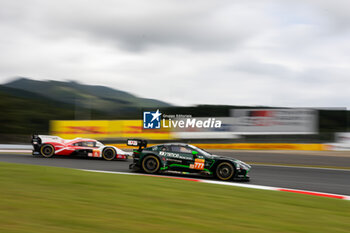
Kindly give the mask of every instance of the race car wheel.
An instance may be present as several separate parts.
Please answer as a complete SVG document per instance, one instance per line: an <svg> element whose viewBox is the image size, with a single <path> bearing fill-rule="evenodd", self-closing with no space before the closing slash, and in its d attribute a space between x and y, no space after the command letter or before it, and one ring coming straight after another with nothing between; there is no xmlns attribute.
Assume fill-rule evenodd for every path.
<svg viewBox="0 0 350 233"><path fill-rule="evenodd" d="M44 157L49 158L53 156L55 152L55 150L53 146L49 144L45 144L41 146L40 151L41 155Z"/></svg>
<svg viewBox="0 0 350 233"><path fill-rule="evenodd" d="M109 161L114 159L116 155L116 153L114 149L112 148L105 148L102 153L102 156L104 159Z"/></svg>
<svg viewBox="0 0 350 233"><path fill-rule="evenodd" d="M216 169L216 175L220 180L224 180L224 181L232 179L234 175L235 171L235 170L232 164L228 162L223 162L219 164Z"/></svg>
<svg viewBox="0 0 350 233"><path fill-rule="evenodd" d="M160 162L158 158L155 156L153 155L149 155L145 157L142 162L142 169L147 173L153 174L158 172L158 171L160 167Z"/></svg>

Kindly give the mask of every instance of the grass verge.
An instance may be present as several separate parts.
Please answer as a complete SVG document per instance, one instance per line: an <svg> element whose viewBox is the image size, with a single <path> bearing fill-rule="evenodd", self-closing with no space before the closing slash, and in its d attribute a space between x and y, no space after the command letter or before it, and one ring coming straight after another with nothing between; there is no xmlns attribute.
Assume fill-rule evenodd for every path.
<svg viewBox="0 0 350 233"><path fill-rule="evenodd" d="M28 165L0 163L0 232L24 232L28 233L73 232L179 232L347 232L350 228L350 202L341 200L287 193L232 187L153 177L92 173L70 169Z"/></svg>

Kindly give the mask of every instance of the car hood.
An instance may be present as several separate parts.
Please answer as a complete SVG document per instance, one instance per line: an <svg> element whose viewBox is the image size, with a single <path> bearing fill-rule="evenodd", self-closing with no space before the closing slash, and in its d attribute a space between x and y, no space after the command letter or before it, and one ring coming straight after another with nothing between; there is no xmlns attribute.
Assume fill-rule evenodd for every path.
<svg viewBox="0 0 350 233"><path fill-rule="evenodd" d="M248 164L240 160L230 157L216 155L212 155L213 157L213 159L222 160L226 160L231 161L235 163L240 165L242 167L248 170L252 169L250 168L252 167Z"/></svg>

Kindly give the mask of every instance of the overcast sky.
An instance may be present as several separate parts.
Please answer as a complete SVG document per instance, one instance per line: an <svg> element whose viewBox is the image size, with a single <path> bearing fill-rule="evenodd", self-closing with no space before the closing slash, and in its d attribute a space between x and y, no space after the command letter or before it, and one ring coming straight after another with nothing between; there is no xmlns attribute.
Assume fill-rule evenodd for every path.
<svg viewBox="0 0 350 233"><path fill-rule="evenodd" d="M248 0L244 1L222 0L123 0L73 0L48 1L42 0L0 0L0 83L5 83L17 76L23 76L35 79L74 80L82 83L104 85L130 92L139 96L158 99L177 105L213 104L287 106L300 107L350 107L350 0Z"/></svg>

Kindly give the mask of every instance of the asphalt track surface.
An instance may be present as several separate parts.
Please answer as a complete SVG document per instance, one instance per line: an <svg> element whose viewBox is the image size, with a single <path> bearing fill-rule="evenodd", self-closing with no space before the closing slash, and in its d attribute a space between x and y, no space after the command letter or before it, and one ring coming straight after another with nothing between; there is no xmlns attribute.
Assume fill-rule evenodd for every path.
<svg viewBox="0 0 350 233"><path fill-rule="evenodd" d="M279 187L283 188L300 189L319 192L323 192L346 195L350 195L350 170L296 167L261 165L252 165L252 169L250 173L251 180L248 184L254 184ZM0 154L0 161L3 162L38 165L59 167L83 169L112 171L125 172L131 172L128 168L132 160L124 161L106 161L101 159L83 158L61 157L48 158L36 157L26 154L6 154ZM269 153L247 152L214 151L218 155L232 156L247 162L260 162L267 163L271 160L276 163L314 165L323 165L345 167L349 167L350 157L321 156L309 155L314 157L309 158L305 155ZM304 159L304 163L299 163L303 161Z"/></svg>

